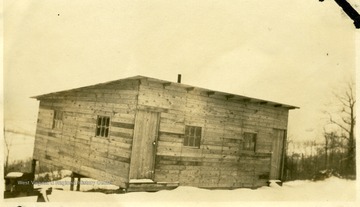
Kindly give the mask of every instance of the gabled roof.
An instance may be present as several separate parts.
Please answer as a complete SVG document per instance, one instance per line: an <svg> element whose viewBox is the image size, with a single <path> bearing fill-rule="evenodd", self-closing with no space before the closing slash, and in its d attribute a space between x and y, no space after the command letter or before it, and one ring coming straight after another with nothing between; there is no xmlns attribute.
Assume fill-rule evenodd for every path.
<svg viewBox="0 0 360 207"><path fill-rule="evenodd" d="M116 84L126 80L143 80L145 79L149 81L159 83L164 85L164 87L169 85L173 85L182 88L186 89L187 91L196 90L201 92L209 96L222 96L228 99L245 102L256 103L263 105L270 105L276 107L291 109L296 109L300 107L285 104L266 100L249 97L240 95L223 92L197 87L180 83L157 79L144 76L135 76L133 77L125 78L107 82L78 88L67 90L51 93L30 97L39 100L44 99L51 96L61 95L61 94L80 91L86 89L96 88L97 87L107 85L116 85Z"/></svg>

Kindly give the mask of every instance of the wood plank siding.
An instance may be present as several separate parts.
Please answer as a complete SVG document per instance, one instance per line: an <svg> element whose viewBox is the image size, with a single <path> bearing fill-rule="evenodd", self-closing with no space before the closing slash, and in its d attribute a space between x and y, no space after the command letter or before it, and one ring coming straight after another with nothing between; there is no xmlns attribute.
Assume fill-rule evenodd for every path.
<svg viewBox="0 0 360 207"><path fill-rule="evenodd" d="M157 182L165 182L207 188L234 188L245 187L254 188L266 185L271 176L281 176L281 158L272 158L273 146L276 146L276 154L283 156L281 142L285 142L288 118L288 111L295 107L193 87L140 76L132 78L61 92L44 95L36 97L40 102L35 142L34 159L46 164L61 167L91 178L108 181L127 189L130 178L150 178ZM279 141L280 131L285 136ZM276 173L271 173L271 169L276 169ZM109 117L110 123L106 123ZM141 169L148 171L143 173ZM184 145L185 136L187 141Z"/></svg>
<svg viewBox="0 0 360 207"><path fill-rule="evenodd" d="M134 124L138 91L138 80L122 81L116 84L102 85L69 92L50 95L41 98L38 116L38 120L35 143L34 159L39 160L41 164L46 164L63 168L95 179L108 181L125 188L129 178L129 171L132 141L134 130ZM98 115L109 116L111 121L109 137L99 137L95 136L96 123ZM60 111L63 113L62 128L53 128L53 119L55 111Z"/></svg>
<svg viewBox="0 0 360 207"><path fill-rule="evenodd" d="M230 99L225 96L210 95L196 89L190 90L172 85L163 86L163 84L146 80L142 80L139 88L138 107L144 109L161 111L159 131L159 139L157 148L155 172L155 182L172 182L179 181L181 185L187 185L200 187L213 188L257 187L265 185L269 178L270 172L272 145L272 140L275 135L273 129L287 129L288 109L257 103ZM185 129L186 125L202 127L202 133L201 144L199 148L194 148L183 146ZM257 139L255 152L241 151L239 146L245 132L256 133Z"/></svg>

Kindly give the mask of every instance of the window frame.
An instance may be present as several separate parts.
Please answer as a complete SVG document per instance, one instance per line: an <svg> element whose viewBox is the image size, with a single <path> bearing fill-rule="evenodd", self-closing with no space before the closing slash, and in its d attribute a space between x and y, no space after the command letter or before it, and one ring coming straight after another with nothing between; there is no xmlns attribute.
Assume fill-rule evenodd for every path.
<svg viewBox="0 0 360 207"><path fill-rule="evenodd" d="M95 136L96 137L108 138L110 135L111 117L106 115L97 115L96 121Z"/></svg>
<svg viewBox="0 0 360 207"><path fill-rule="evenodd" d="M187 125L185 125L184 134L183 138L184 138L183 142L183 146L186 147L198 149L200 149L202 136L203 132L202 134L203 127L199 126Z"/></svg>
<svg viewBox="0 0 360 207"><path fill-rule="evenodd" d="M53 118L52 129L56 130L58 129L62 129L63 127L63 120L64 112L60 110L53 110Z"/></svg>
<svg viewBox="0 0 360 207"><path fill-rule="evenodd" d="M256 152L257 140L257 133L251 132L244 132L243 135L243 141L241 143L241 151L250 152Z"/></svg>

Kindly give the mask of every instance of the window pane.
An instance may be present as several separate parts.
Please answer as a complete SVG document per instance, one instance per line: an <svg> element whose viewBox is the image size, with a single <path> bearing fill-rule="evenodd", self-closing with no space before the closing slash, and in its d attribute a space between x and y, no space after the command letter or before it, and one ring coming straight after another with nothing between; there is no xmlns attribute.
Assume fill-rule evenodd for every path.
<svg viewBox="0 0 360 207"><path fill-rule="evenodd" d="M104 121L105 117L101 117L101 126L104 126L105 124L105 119Z"/></svg>
<svg viewBox="0 0 360 207"><path fill-rule="evenodd" d="M97 126L101 126L101 118L102 117L98 116L97 121Z"/></svg>
<svg viewBox="0 0 360 207"><path fill-rule="evenodd" d="M184 141L184 146L189 146L188 142L189 140L188 136L186 135L185 134Z"/></svg>
<svg viewBox="0 0 360 207"><path fill-rule="evenodd" d="M106 124L105 124L108 128L109 124L110 118L108 117L106 117Z"/></svg>
<svg viewBox="0 0 360 207"><path fill-rule="evenodd" d="M243 148L244 150L248 150L248 139L245 139L243 144Z"/></svg>
<svg viewBox="0 0 360 207"><path fill-rule="evenodd" d="M100 127L97 127L96 134L96 136L99 136L100 134Z"/></svg>
<svg viewBox="0 0 360 207"><path fill-rule="evenodd" d="M100 136L102 136L103 138L104 134L104 129L105 128L101 127L100 126L101 132Z"/></svg>
<svg viewBox="0 0 360 207"><path fill-rule="evenodd" d="M188 136L190 134L189 129L190 131L190 127L188 126L186 126L185 129L185 135Z"/></svg>
<svg viewBox="0 0 360 207"><path fill-rule="evenodd" d="M53 118L52 127L54 129L61 129L63 125L62 116L63 112L62 111L54 110L53 114Z"/></svg>
<svg viewBox="0 0 360 207"><path fill-rule="evenodd" d="M256 134L254 133L244 133L243 148L243 150L255 151L256 141Z"/></svg>
<svg viewBox="0 0 360 207"><path fill-rule="evenodd" d="M96 132L96 136L107 137L109 136L109 133L110 117L106 116L99 116L97 117Z"/></svg>
<svg viewBox="0 0 360 207"><path fill-rule="evenodd" d="M201 127L197 127L196 133L196 137L201 137Z"/></svg>
<svg viewBox="0 0 360 207"><path fill-rule="evenodd" d="M190 137L193 137L195 133L194 134L195 128L194 127L190 127Z"/></svg>
<svg viewBox="0 0 360 207"><path fill-rule="evenodd" d="M196 140L195 146L198 147L200 147L200 137L197 137Z"/></svg>
<svg viewBox="0 0 360 207"><path fill-rule="evenodd" d="M256 144L257 134L253 134L252 143L253 143L252 148L253 151L257 150L256 149Z"/></svg>
<svg viewBox="0 0 360 207"><path fill-rule="evenodd" d="M185 133L183 137L184 137L184 146L199 147L201 142L201 132L202 128L201 127L189 126L185 126Z"/></svg>

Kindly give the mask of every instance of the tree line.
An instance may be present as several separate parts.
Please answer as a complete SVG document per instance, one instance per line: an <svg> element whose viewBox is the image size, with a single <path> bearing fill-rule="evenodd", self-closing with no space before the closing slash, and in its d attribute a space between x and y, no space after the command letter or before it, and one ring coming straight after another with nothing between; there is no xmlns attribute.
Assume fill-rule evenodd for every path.
<svg viewBox="0 0 360 207"><path fill-rule="evenodd" d="M327 124L323 127L322 141L309 141L301 143L297 143L303 148L307 150L302 153L291 151L289 151L291 145L295 145L291 140L287 142L287 148L288 150L285 161L285 180L312 179L322 173L330 173L339 176L352 179L356 179L356 141L355 137L356 115L355 111L356 101L354 87L354 83L349 83L343 93L339 94L334 93L334 97L336 102L332 104L338 109L334 112L326 111L323 112L327 115Z"/></svg>

